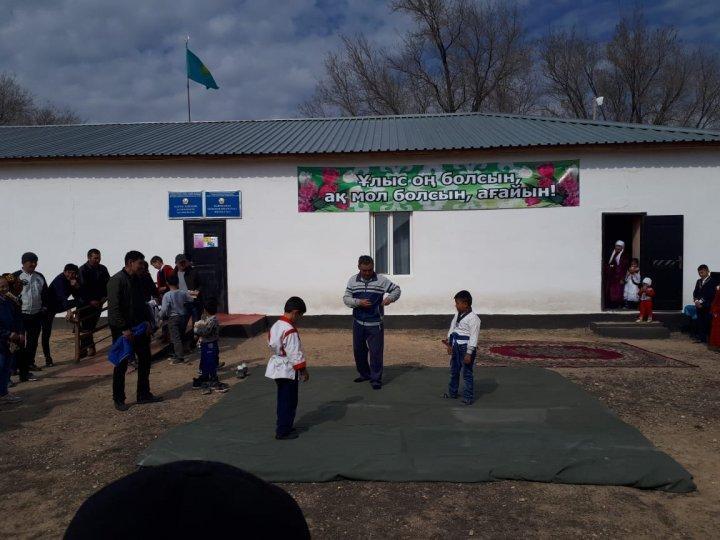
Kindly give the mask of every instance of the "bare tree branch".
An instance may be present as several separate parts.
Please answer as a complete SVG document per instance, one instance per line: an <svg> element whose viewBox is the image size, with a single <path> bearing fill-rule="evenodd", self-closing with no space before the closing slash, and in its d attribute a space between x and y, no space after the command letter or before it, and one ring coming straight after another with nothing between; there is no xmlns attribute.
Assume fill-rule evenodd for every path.
<svg viewBox="0 0 720 540"><path fill-rule="evenodd" d="M300 110L312 116L333 113L348 115L470 111L522 114L538 113L587 119L592 116L594 98L604 96L604 104L598 111L601 118L615 121L720 128L720 58L716 52L687 50L672 27L649 28L639 8L619 21L609 41L604 44L574 30L551 32L532 43L525 35L521 13L514 1L447 0L390 0L391 8L412 18L415 27L391 51L375 47L364 35L343 39L343 51L327 57L325 78L319 82L314 96Z"/></svg>
<svg viewBox="0 0 720 540"><path fill-rule="evenodd" d="M598 50L596 45L586 38L580 37L573 28L569 31L550 33L540 41L539 53L545 75L548 92L556 101L556 106L563 115L580 118L591 118L591 100L597 96Z"/></svg>
<svg viewBox="0 0 720 540"><path fill-rule="evenodd" d="M35 99L29 91L21 86L13 75L6 73L0 73L0 125L40 125L80 123L81 119L76 113L68 108L62 108L50 103L39 106L35 103Z"/></svg>

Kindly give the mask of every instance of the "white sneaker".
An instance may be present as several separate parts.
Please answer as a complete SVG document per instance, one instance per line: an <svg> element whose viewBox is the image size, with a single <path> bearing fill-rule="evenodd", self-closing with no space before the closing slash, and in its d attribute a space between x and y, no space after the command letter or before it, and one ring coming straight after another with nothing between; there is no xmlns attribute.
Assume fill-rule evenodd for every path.
<svg viewBox="0 0 720 540"><path fill-rule="evenodd" d="M5 404L14 404L22 402L22 398L18 396L9 393L4 396L0 397L0 403Z"/></svg>

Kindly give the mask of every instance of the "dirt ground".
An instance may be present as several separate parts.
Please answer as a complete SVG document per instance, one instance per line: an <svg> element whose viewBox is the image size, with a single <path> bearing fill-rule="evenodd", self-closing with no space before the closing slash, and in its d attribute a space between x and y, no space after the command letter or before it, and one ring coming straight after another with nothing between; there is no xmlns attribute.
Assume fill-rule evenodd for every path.
<svg viewBox="0 0 720 540"><path fill-rule="evenodd" d="M556 370L602 400L626 422L636 427L659 448L673 456L694 475L699 491L681 495L616 487L561 485L510 481L479 484L351 482L282 485L300 503L315 538L447 538L584 537L705 538L716 537L720 522L720 356L678 334L667 340L630 341L635 345L696 364L699 368L596 368ZM163 403L134 407L122 414L112 409L110 376L74 377L62 376L71 364L69 337L59 332L54 341L57 367L42 371L40 381L18 385L13 391L25 399L21 405L0 407L0 538L59 538L81 502L100 487L134 470L137 454L170 427L196 419L222 395L203 396L189 387L196 365L171 366L166 359L154 363L151 378L153 391L166 397ZM387 331L385 362L445 366L448 359L438 346L438 331ZM352 365L351 338L349 331L301 330L310 365ZM527 339L570 341L605 341L584 330L542 331L499 331L484 331L481 339L502 340ZM263 363L268 355L263 336L247 340L224 340L223 360L231 366L241 361ZM135 375L128 375L128 397L134 396ZM224 380L232 385L243 383L226 370Z"/></svg>

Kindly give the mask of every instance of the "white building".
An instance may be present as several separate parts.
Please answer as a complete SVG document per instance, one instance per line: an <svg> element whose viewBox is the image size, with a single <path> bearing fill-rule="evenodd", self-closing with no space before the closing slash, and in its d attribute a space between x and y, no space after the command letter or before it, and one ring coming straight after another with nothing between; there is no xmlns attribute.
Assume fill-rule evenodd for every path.
<svg viewBox="0 0 720 540"><path fill-rule="evenodd" d="M302 295L309 307L309 315L347 315L341 296L361 254L375 254L379 267L403 288L402 300L388 309L387 315L448 314L453 308L452 297L459 288L472 291L477 312L492 314L597 314L603 310L602 266L617 238L625 239L628 251L642 260L642 274L653 277L658 287L657 309L677 310L690 299L700 262L720 270L720 133L688 129L497 115L461 114L349 119L283 120L178 124L139 124L0 128L0 223L4 232L0 271L17 270L22 252L33 251L40 255L39 268L50 280L68 262L83 263L88 248L99 248L112 274L121 268L125 251L138 248L148 259L157 253L172 265L175 254L188 251L230 313L277 313L289 295ZM298 189L309 179L303 167L340 168L340 182L355 182L366 167L420 167L436 171L436 191L469 189L472 203L427 202L427 206L457 207L453 210L389 213L336 208L332 211L299 212ZM539 176L539 165L567 161L580 186L579 206L553 206L546 200L523 208L459 209L482 204L473 190L530 189ZM242 192L242 219L169 219L169 192ZM441 179L442 165L454 165L471 171L469 184L443 186ZM495 171L515 174L516 185L487 184L503 177L481 178L481 171ZM218 247L193 248L193 234L212 243L217 236ZM510 197L502 205L526 206L525 197ZM385 191L385 187L355 186L351 192ZM561 166L555 166L554 189L559 186ZM392 188L382 210L392 210Z"/></svg>

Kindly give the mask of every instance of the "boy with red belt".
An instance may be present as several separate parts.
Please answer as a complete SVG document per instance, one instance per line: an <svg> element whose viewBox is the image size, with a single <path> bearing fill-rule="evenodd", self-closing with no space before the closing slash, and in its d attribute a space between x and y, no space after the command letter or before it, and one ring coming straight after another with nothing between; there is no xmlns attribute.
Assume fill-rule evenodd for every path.
<svg viewBox="0 0 720 540"><path fill-rule="evenodd" d="M270 329L268 343L274 354L269 360L265 376L275 380L277 388L277 409L276 440L296 439L298 435L293 427L298 401L298 384L301 379L304 383L310 379L306 367L306 362L299 336L295 323L299 320L306 311L306 305L300 297L292 297L285 303L284 314Z"/></svg>

